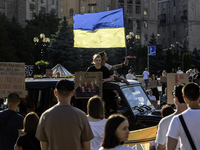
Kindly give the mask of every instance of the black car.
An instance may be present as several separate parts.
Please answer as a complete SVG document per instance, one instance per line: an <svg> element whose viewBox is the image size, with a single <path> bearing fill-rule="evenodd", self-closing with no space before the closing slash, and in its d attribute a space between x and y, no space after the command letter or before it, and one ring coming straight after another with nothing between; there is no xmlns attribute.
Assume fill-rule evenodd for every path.
<svg viewBox="0 0 200 150"><path fill-rule="evenodd" d="M105 116L106 118L110 115L114 113L120 113L124 115L128 118L130 126L130 130L140 129L143 128L153 126L158 124L161 118L160 110L156 110L154 106L150 101L146 93L142 87L140 82L129 79L130 85L125 84L127 83L115 82L110 82L103 84L103 99L105 103ZM25 111L34 111L40 115L44 111L57 103L56 99L53 92L56 84L61 78L56 78L54 79L34 79L25 81L26 84L27 96L26 100L23 102L26 108L21 110ZM74 96L71 101L72 105L86 112L87 112L87 103L88 99L76 99ZM68 79L73 82L73 78ZM34 106L33 109L29 107ZM27 113L21 111L20 108L21 113ZM31 105L27 103L32 103Z"/></svg>

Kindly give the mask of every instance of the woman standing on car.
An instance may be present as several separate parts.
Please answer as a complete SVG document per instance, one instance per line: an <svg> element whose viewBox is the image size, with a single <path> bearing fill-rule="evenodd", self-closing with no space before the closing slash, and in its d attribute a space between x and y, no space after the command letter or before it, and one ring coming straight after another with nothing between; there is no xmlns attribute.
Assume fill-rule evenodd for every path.
<svg viewBox="0 0 200 150"><path fill-rule="evenodd" d="M154 96L156 97L156 100L159 100L159 94L158 89L156 86L155 88L151 88L152 91ZM151 81L157 81L157 86L159 85L159 84L155 75L156 74L152 74L151 79Z"/></svg>
<svg viewBox="0 0 200 150"><path fill-rule="evenodd" d="M104 137L103 141L101 145L102 147L98 150L110 150L108 149L117 150L132 150L132 148L124 146L123 143L128 140L129 132L129 124L127 118L122 115L118 114L113 114L115 115L111 115L108 119L105 126Z"/></svg>
<svg viewBox="0 0 200 150"><path fill-rule="evenodd" d="M89 67L86 72L103 72L103 83L106 82L111 81L115 78L113 76L106 67L101 65L101 56L97 54L96 53L93 57L93 62L91 62L95 65Z"/></svg>
<svg viewBox="0 0 200 150"><path fill-rule="evenodd" d="M94 140L93 138L90 142L90 150L98 150L103 139L104 135L104 129L106 121L106 119L104 119L104 104L102 100L99 96L94 96L90 98L87 105L88 120L91 127L92 131L94 135Z"/></svg>

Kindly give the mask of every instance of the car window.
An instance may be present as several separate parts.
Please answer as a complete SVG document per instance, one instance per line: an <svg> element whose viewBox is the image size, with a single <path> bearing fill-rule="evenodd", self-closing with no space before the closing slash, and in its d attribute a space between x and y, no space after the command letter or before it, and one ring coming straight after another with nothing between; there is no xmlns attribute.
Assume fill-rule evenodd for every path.
<svg viewBox="0 0 200 150"><path fill-rule="evenodd" d="M127 100L131 107L132 108L136 106L141 107L139 106L146 105L150 106L151 104L151 103L148 98L141 86L135 86L133 87L128 87L122 88L122 90Z"/></svg>

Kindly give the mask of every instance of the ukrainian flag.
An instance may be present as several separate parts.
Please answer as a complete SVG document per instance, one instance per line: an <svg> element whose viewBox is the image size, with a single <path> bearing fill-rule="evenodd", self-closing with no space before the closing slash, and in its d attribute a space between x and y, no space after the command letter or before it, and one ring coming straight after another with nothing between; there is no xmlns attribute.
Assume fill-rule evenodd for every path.
<svg viewBox="0 0 200 150"><path fill-rule="evenodd" d="M125 32L123 14L123 8L119 9L108 11L96 13L90 13L81 15L81 14L75 15L73 16L74 22L74 26L73 24L74 30L74 47L85 48L115 48L126 47L125 36Z"/></svg>

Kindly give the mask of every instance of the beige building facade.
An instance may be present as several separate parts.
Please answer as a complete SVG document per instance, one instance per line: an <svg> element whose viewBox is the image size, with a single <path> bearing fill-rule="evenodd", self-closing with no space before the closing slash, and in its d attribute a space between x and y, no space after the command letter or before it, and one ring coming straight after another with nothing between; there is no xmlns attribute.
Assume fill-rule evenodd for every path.
<svg viewBox="0 0 200 150"><path fill-rule="evenodd" d="M166 47L164 48L169 48L171 44L172 44L176 45L175 50L178 50L178 47L183 45L184 41L188 43L189 50L193 52L194 48L200 49L200 19L200 8L199 10L200 5L200 1L198 0L158 0L158 11L159 23L158 28L160 36L160 43Z"/></svg>
<svg viewBox="0 0 200 150"><path fill-rule="evenodd" d="M44 13L56 12L55 13L60 19L61 15L61 7L60 0L0 0L0 13L4 14L7 18L11 20L14 19L18 22L23 26L25 26L26 25L25 20L29 20L33 19L34 15L33 15L34 13L38 14L40 11Z"/></svg>

